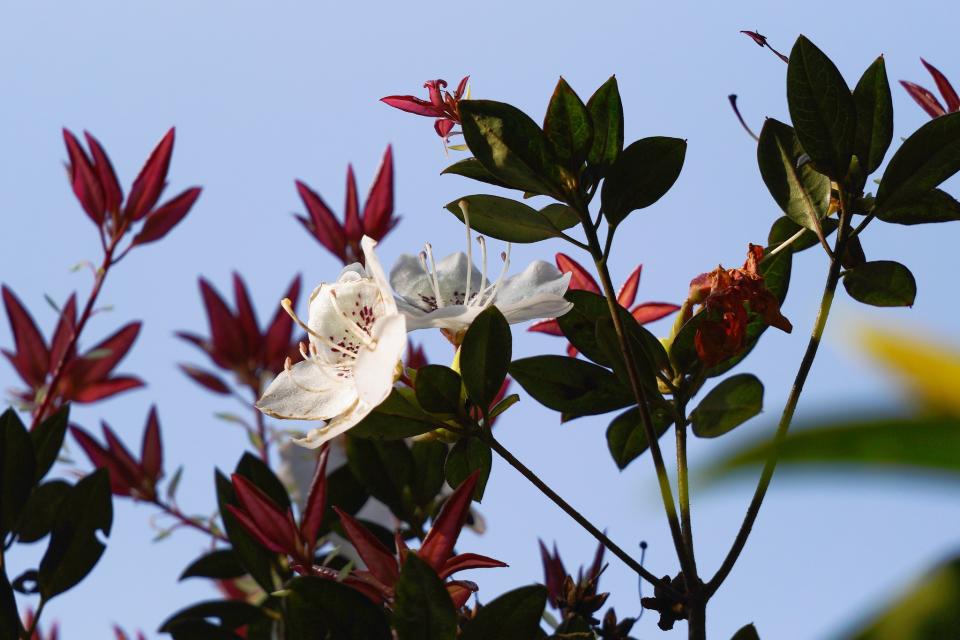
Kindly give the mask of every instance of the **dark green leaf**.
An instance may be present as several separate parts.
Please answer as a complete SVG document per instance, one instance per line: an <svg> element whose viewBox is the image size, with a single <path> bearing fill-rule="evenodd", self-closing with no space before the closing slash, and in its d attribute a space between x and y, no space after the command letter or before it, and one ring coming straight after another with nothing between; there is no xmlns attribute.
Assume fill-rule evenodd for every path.
<svg viewBox="0 0 960 640"><path fill-rule="evenodd" d="M7 532L14 528L35 484L36 468L34 451L28 432L15 411L10 407L0 417L0 539Z"/></svg>
<svg viewBox="0 0 960 640"><path fill-rule="evenodd" d="M109 477L106 469L98 469L80 480L71 489L64 501L53 528L50 541L39 567L39 583L41 595L47 600L75 586L92 570L105 550L105 545L97 538L97 531L101 531L104 536L109 536L113 515Z"/></svg>
<svg viewBox="0 0 960 640"><path fill-rule="evenodd" d="M325 514L322 521L321 535L327 531L337 520L337 514L332 510L334 506L352 515L356 514L366 503L371 495L354 475L348 465L343 465L328 474L327 479L327 502Z"/></svg>
<svg viewBox="0 0 960 640"><path fill-rule="evenodd" d="M757 150L757 160L763 180L773 198L790 220L812 231L816 228L815 221L827 216L831 195L830 179L813 168L810 163L800 164L804 152L792 127L769 117L765 122L760 134Z"/></svg>
<svg viewBox="0 0 960 640"><path fill-rule="evenodd" d="M891 142L893 134L893 107L890 89L885 67L884 57L880 56L866 70L853 91L853 95L857 116L857 125L854 150L866 175L873 173L880 165Z"/></svg>
<svg viewBox="0 0 960 640"><path fill-rule="evenodd" d="M412 444L411 451L414 462L414 498L418 506L426 506L434 500L442 488L445 477L445 463L448 452L448 444L437 441L417 441Z"/></svg>
<svg viewBox="0 0 960 640"><path fill-rule="evenodd" d="M69 419L69 404L64 406L40 423L30 433L36 460L36 482L42 480L56 460L62 446Z"/></svg>
<svg viewBox="0 0 960 640"><path fill-rule="evenodd" d="M229 579L244 576L247 572L234 550L227 548L212 551L202 556L190 564L179 577L179 581L192 577L198 577L218 579Z"/></svg>
<svg viewBox="0 0 960 640"><path fill-rule="evenodd" d="M754 625L751 623L738 630L731 640L761 640Z"/></svg>
<svg viewBox="0 0 960 640"><path fill-rule="evenodd" d="M593 126L593 140L588 156L589 166L596 168L601 176L615 163L623 147L624 139L624 119L623 108L615 76L611 76L588 100L587 107Z"/></svg>
<svg viewBox="0 0 960 640"><path fill-rule="evenodd" d="M459 640L533 640L538 637L540 621L546 605L547 589L541 585L531 585L510 591L500 596L481 608L476 617L467 623Z"/></svg>
<svg viewBox="0 0 960 640"><path fill-rule="evenodd" d="M597 343L604 352L608 361L612 363L612 367L620 381L627 388L631 388L630 375L617 333L612 320L608 318L602 318L596 322L596 337ZM634 368L640 382L650 393L658 394L658 385L656 375L657 370L647 357L638 341L627 339L627 346L634 364Z"/></svg>
<svg viewBox="0 0 960 640"><path fill-rule="evenodd" d="M402 519L407 515L407 505L404 499L404 489L410 487L413 480L414 462L412 454L403 441L374 441L355 438L351 436L347 438L347 456L349 467L355 476L373 496L386 504L396 516Z"/></svg>
<svg viewBox="0 0 960 640"><path fill-rule="evenodd" d="M359 592L343 584L330 580L310 576L296 578L286 587L290 592L286 598L285 619L287 638L294 640L311 640L315 639L334 640L390 640L392 636L383 608L374 604Z"/></svg>
<svg viewBox="0 0 960 640"><path fill-rule="evenodd" d="M560 195L574 186L574 179L560 164L548 140L537 124L523 112L508 104L486 100L463 100L459 104L463 133L469 149L492 176L516 189L537 194Z"/></svg>
<svg viewBox="0 0 960 640"><path fill-rule="evenodd" d="M930 572L917 582L895 602L884 608L883 612L859 631L849 636L850 640L941 640L953 637L960 628L960 609L957 605L960 600L960 558L954 558Z"/></svg>
<svg viewBox="0 0 960 640"><path fill-rule="evenodd" d="M914 204L960 170L960 111L936 118L925 124L905 140L890 161L884 172L876 197L877 215L882 211Z"/></svg>
<svg viewBox="0 0 960 640"><path fill-rule="evenodd" d="M960 220L960 202L942 190L935 189L925 194L917 197L914 201L898 205L885 209L877 209L877 218L886 222L907 225L944 222Z"/></svg>
<svg viewBox="0 0 960 640"><path fill-rule="evenodd" d="M512 353L512 336L508 323L496 306L490 305L476 317L465 334L460 349L460 367L464 385L471 400L485 412L499 392L507 373Z"/></svg>
<svg viewBox="0 0 960 640"><path fill-rule="evenodd" d="M198 603L182 609L166 620L161 626L159 631L173 634L177 637L210 637L208 636L180 636L176 634L184 632L191 633L212 628L222 631L232 631L244 626L255 622L264 616L263 612L256 606L239 600L211 600ZM233 634L222 634L212 637L233 638L239 637ZM217 625L210 623L209 619L216 619Z"/></svg>
<svg viewBox="0 0 960 640"><path fill-rule="evenodd" d="M683 165L687 146L684 140L667 137L649 137L634 142L623 151L609 170L601 190L602 211L610 224L616 226L632 211L650 206L667 193L679 176Z"/></svg>
<svg viewBox="0 0 960 640"><path fill-rule="evenodd" d="M762 412L764 388L759 379L751 374L738 374L723 380L709 392L691 413L690 417L694 434L703 438L719 437Z"/></svg>
<svg viewBox="0 0 960 640"><path fill-rule="evenodd" d="M457 615L450 596L443 583L429 565L415 554L409 553L405 561L396 586L396 598L393 621L398 640L454 640L457 635Z"/></svg>
<svg viewBox="0 0 960 640"><path fill-rule="evenodd" d="M394 388L387 399L350 430L351 436L373 440L398 440L426 433L437 428L437 420L426 413L419 407L413 390Z"/></svg>
<svg viewBox="0 0 960 640"><path fill-rule="evenodd" d="M615 462L620 470L624 469L628 464L641 455L648 449L649 445L645 429L642 423L638 407L634 407L615 417L607 429L606 436L609 450ZM658 438L667 432L674 419L669 412L660 408L651 410L651 415Z"/></svg>
<svg viewBox="0 0 960 640"><path fill-rule="evenodd" d="M788 292L792 267L792 252L784 251L772 258L763 261L759 267L759 271L764 279L764 284L767 289L776 296L781 306L786 298Z"/></svg>
<svg viewBox="0 0 960 640"><path fill-rule="evenodd" d="M781 465L839 465L849 468L868 468L891 471L907 469L949 472L960 475L960 458L956 452L960 450L960 419L944 417L895 418L880 417L824 424L812 428L793 430L777 450ZM771 452L772 445L766 437L763 441L750 444L722 464L720 468L727 470L765 462Z"/></svg>
<svg viewBox="0 0 960 640"><path fill-rule="evenodd" d="M802 230L802 235L790 244L790 252L797 253L817 245L819 241L814 232L801 226L786 216L782 216L775 221L771 227L768 237L768 250L773 250ZM838 221L834 218L825 218L820 221L825 237L829 237L838 227Z"/></svg>
<svg viewBox="0 0 960 640"><path fill-rule="evenodd" d="M14 640L19 637L20 620L14 593L5 571L0 573L0 637Z"/></svg>
<svg viewBox="0 0 960 640"><path fill-rule="evenodd" d="M787 75L787 95L789 110L800 144L818 169L835 180L842 181L847 174L853 152L857 127L857 113L853 97L841 74L832 61L806 37L801 35L797 40L790 54Z"/></svg>
<svg viewBox="0 0 960 640"><path fill-rule="evenodd" d="M246 570L265 591L271 592L277 587L274 583L274 555L266 550L250 536L239 522L226 507L227 504L237 505L236 497L230 480L218 470L215 473L215 485L217 493L218 507L226 534L239 560Z"/></svg>
<svg viewBox="0 0 960 640"><path fill-rule="evenodd" d="M270 497L283 510L290 508L290 501L288 493L283 484L270 468L258 457L249 452L245 452L236 466L235 473L246 478Z"/></svg>
<svg viewBox="0 0 960 640"><path fill-rule="evenodd" d="M892 261L870 261L848 270L844 273L843 284L849 295L857 301L874 306L913 306L916 294L916 282L911 272L902 264Z"/></svg>
<svg viewBox="0 0 960 640"><path fill-rule="evenodd" d="M479 503L482 499L492 465L492 454L489 446L477 438L463 438L457 442L451 450L447 458L445 468L446 480L450 487L456 489L473 471L480 470L480 475L475 489L473 498Z"/></svg>
<svg viewBox="0 0 960 640"><path fill-rule="evenodd" d="M561 160L573 171L579 171L592 147L593 133L590 115L582 101L562 77L557 84L548 106L544 122L543 131Z"/></svg>
<svg viewBox="0 0 960 640"><path fill-rule="evenodd" d="M507 242L524 243L531 243L554 237L560 237L562 229L567 229L579 223L579 219L575 211L565 205L555 203L546 207L539 211L523 203L511 199L497 196L480 194L462 197L448 204L445 208L465 223L460 204L463 200L467 203L470 227L478 233Z"/></svg>
<svg viewBox="0 0 960 640"><path fill-rule="evenodd" d="M38 541L48 534L53 528L64 500L70 493L72 485L62 480L53 480L35 487L22 511L16 530L18 541L24 543L30 543Z"/></svg>
<svg viewBox="0 0 960 640"><path fill-rule="evenodd" d="M471 157L452 164L442 171L441 174L449 174L458 175L496 186L506 188L511 188L509 185L499 180L488 171L478 159Z"/></svg>
<svg viewBox="0 0 960 640"><path fill-rule="evenodd" d="M610 370L582 360L560 356L545 355L517 360L510 365L510 374L532 397L543 405L556 411L587 415L601 414L631 405L634 401L633 395Z"/></svg>
<svg viewBox="0 0 960 640"><path fill-rule="evenodd" d="M438 365L428 364L418 370L416 378L416 397L421 407L427 411L440 414L456 414L462 410L460 397L461 387L461 380L460 375L449 367Z"/></svg>

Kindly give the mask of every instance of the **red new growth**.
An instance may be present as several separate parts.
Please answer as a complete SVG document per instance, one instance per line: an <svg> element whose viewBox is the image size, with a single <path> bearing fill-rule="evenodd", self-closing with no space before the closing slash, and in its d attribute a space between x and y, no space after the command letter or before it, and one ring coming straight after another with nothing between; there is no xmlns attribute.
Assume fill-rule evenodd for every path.
<svg viewBox="0 0 960 640"><path fill-rule="evenodd" d="M413 114L435 118L435 130L445 143L449 141L449 136L454 126L461 123L459 111L459 103L466 93L469 75L461 80L453 93L446 91L447 81L440 79L428 81L423 86L428 89L429 100L424 100L411 95L399 95L383 97L381 101L391 106Z"/></svg>

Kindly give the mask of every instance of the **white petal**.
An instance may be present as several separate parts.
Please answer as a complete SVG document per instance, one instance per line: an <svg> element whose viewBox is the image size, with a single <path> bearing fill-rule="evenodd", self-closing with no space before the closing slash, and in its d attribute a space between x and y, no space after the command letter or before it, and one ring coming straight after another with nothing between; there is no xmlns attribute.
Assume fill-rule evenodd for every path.
<svg viewBox="0 0 960 640"><path fill-rule="evenodd" d="M313 449L318 448L326 442L347 431L361 421L373 409L363 403L356 402L346 411L340 414L322 427L311 429L305 437L293 440L294 444Z"/></svg>
<svg viewBox="0 0 960 640"><path fill-rule="evenodd" d="M353 367L353 380L360 403L368 405L371 410L381 403L389 394L394 384L397 368L407 344L405 317L398 314L382 318L373 327L373 338L376 342L375 348L362 348Z"/></svg>
<svg viewBox="0 0 960 640"><path fill-rule="evenodd" d="M541 294L510 304L503 304L499 302L495 304L510 324L518 323L541 318L556 318L566 313L574 306L563 297L552 294Z"/></svg>
<svg viewBox="0 0 960 640"><path fill-rule="evenodd" d="M397 310L390 287L382 266L374 250L377 242L368 236L364 235L361 240L361 246L363 250L366 266L366 272L373 279L380 290L383 301L384 309L387 314L395 314Z"/></svg>
<svg viewBox="0 0 960 640"><path fill-rule="evenodd" d="M418 258L410 254L401 254L390 271L390 283L395 291L402 301L413 307L425 310L429 310L435 307L435 296L430 276L425 272Z"/></svg>
<svg viewBox="0 0 960 640"><path fill-rule="evenodd" d="M255 406L263 412L276 418L308 420L326 420L348 409L357 399L355 387L349 378L340 378L311 361L302 361L279 374L269 386Z"/></svg>
<svg viewBox="0 0 960 640"><path fill-rule="evenodd" d="M522 272L505 280L498 291L494 302L502 311L504 306L521 302L539 294L551 294L562 297L568 288L572 273L563 274L552 264L539 260L533 262Z"/></svg>
<svg viewBox="0 0 960 640"><path fill-rule="evenodd" d="M369 332L377 318L387 315L378 286L370 278L348 278L333 285L324 284L312 299L309 308L308 325L312 331L320 335L322 339L311 336L311 341L316 345L318 353L323 360L332 364L345 363L352 359L341 350L331 347L331 344L338 345L352 353L356 353L364 341L358 333Z"/></svg>
<svg viewBox="0 0 960 640"><path fill-rule="evenodd" d="M407 315L407 331L426 328L436 328L445 329L455 332L466 330L484 308L478 307L470 307L463 305L446 306L429 313L422 313L415 315Z"/></svg>
<svg viewBox="0 0 960 640"><path fill-rule="evenodd" d="M402 254L392 269L390 275L390 282L398 295L412 305L425 310L430 310L441 305L437 303L432 276L425 271L418 257L408 254ZM465 302L468 266L467 255L461 252L446 256L436 266L437 282L442 306L451 306ZM471 297L478 292L481 282L481 272L471 264Z"/></svg>

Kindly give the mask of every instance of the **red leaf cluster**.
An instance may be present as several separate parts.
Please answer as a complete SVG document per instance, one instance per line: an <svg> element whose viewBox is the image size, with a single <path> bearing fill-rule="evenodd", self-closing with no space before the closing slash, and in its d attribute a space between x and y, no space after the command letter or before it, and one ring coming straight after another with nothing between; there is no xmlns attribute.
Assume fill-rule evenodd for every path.
<svg viewBox="0 0 960 640"><path fill-rule="evenodd" d="M949 113L960 111L960 97L945 75L921 57L921 62L932 77L940 94L946 103L946 108L931 91L915 83L901 80L901 84L912 98L924 109L932 119Z"/></svg>
<svg viewBox="0 0 960 640"><path fill-rule="evenodd" d="M558 608L558 603L564 595L563 589L564 583L570 574L566 570L555 543L552 552L548 550L541 539L539 543L544 571L544 583L547 588L549 601L554 608ZM592 585L592 595L596 594L598 579L604 567L603 560L605 549L601 543L597 548L592 564L585 569L581 566L578 571L576 584Z"/></svg>
<svg viewBox="0 0 960 640"><path fill-rule="evenodd" d="M277 375L283 368L286 357L297 357L297 345L292 340L293 322L289 315L279 307L268 325L261 331L247 287L240 275L233 273L233 285L236 308L235 312L205 278L198 281L208 320L210 335L205 337L186 332L178 332L177 336L203 350L217 367L234 374L239 382L252 390L253 394L259 397L262 380L268 375ZM213 392L223 394L231 393L229 386L216 374L188 364L180 364L181 369L194 381ZM300 291L301 281L298 275L291 283L284 297L291 299L295 305Z"/></svg>
<svg viewBox="0 0 960 640"><path fill-rule="evenodd" d="M344 582L378 603L391 603L394 596L394 589L407 554L414 553L428 564L445 583L457 609L461 607L478 588L473 582L458 580L446 581L452 574L462 570L508 566L500 561L474 553L454 554L454 546L467 520L473 494L479 475L478 471L472 474L453 492L439 512L419 549L415 551L410 550L398 532L395 537L396 552L387 549L374 535L352 516L335 507L345 531L367 568L353 570Z"/></svg>
<svg viewBox="0 0 960 640"><path fill-rule="evenodd" d="M746 345L746 331L751 312L760 316L768 326L776 327L788 333L792 331L792 323L781 314L778 300L766 287L758 268L764 252L761 246L750 244L748 250L748 256L743 268L725 269L721 266L710 272L699 275L691 281L688 303L702 305L701 313L707 314L696 332L695 345L700 360L709 368L741 352Z"/></svg>
<svg viewBox="0 0 960 640"><path fill-rule="evenodd" d="M79 356L75 352L75 332L78 325L76 298L73 294L60 311L59 320L50 342L46 342L29 312L13 292L4 285L2 295L14 340L14 350L2 350L27 388L13 392L15 396L29 406L40 403L49 390L58 367L65 367L54 390L55 398L47 405L51 413L65 402L91 403L143 385L141 379L127 375L113 375L113 371L133 345L141 327L139 322L129 323Z"/></svg>
<svg viewBox="0 0 960 640"><path fill-rule="evenodd" d="M411 95L398 95L383 97L381 101L400 110L422 116L436 118L434 126L437 133L445 142L449 142L449 136L454 126L461 123L459 111L459 103L465 94L469 76L464 76L453 93L446 91L447 81L440 79L427 81L424 86L428 91L429 100L425 100Z"/></svg>
<svg viewBox="0 0 960 640"><path fill-rule="evenodd" d="M629 310L638 323L642 325L662 318L678 310L679 306L674 304L661 302L645 302L634 305L638 289L642 269L642 265L638 265L620 288L617 299L620 305ZM583 290L598 294L602 293L598 284L592 275L579 263L564 253L557 253L555 258L558 269L563 273L572 273L569 290ZM557 319L548 319L535 323L529 327L529 331L546 333L550 335L564 336ZM577 356L577 350L572 344L568 344L567 351L571 357Z"/></svg>
<svg viewBox="0 0 960 640"><path fill-rule="evenodd" d="M77 426L71 425L70 429L73 436L95 467L106 468L109 472L112 493L119 496L127 496L146 501L153 501L156 497L156 487L163 474L163 450L159 422L156 408L152 407L148 416L142 438L140 459L136 459L123 444L112 429L103 421L102 428L105 439L105 446L98 443L88 432Z"/></svg>
<svg viewBox="0 0 960 640"><path fill-rule="evenodd" d="M65 128L63 134L69 159L68 172L73 191L88 217L97 225L102 237L108 238L112 246L138 222L144 222L132 240L133 246L154 242L162 238L187 215L199 196L202 188L192 187L161 204L160 200L165 189L174 143L175 132L172 127L154 149L132 185L124 202L124 194L108 156L99 141L87 132L83 132L90 152L85 150L75 135Z"/></svg>
<svg viewBox="0 0 960 640"><path fill-rule="evenodd" d="M345 265L357 262L363 263L363 253L359 243L364 235L379 241L389 233L400 220L394 216L394 175L392 149L389 145L385 152L376 176L369 190L361 213L356 181L352 167L348 164L344 223L340 222L321 196L300 180L295 181L296 187L309 216L298 215L297 218L309 233L325 248L341 260Z"/></svg>

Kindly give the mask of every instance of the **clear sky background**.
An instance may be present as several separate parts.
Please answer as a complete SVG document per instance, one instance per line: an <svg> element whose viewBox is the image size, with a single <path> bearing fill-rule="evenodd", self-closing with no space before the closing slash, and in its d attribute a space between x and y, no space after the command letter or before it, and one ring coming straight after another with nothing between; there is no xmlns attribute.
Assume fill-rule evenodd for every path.
<svg viewBox="0 0 960 640"><path fill-rule="evenodd" d="M133 253L110 278L101 301L115 308L90 324L87 346L124 322L142 317L146 326L121 370L142 375L150 386L73 414L88 429L102 416L136 447L150 403L159 404L168 472L187 465L179 500L191 512L213 508L213 468L231 469L246 444L241 432L211 416L237 407L196 387L175 368L176 362L203 362L199 353L173 337L174 330L207 331L196 282L201 274L226 291L233 269L247 278L261 317L269 317L293 273L302 272L307 286L335 277L340 265L303 232L290 213L302 210L292 180L303 178L341 211L346 164L353 162L364 190L387 143L393 143L397 165L397 206L405 221L381 246L385 263L431 240L440 255L462 249L462 226L440 207L457 196L485 190L463 179L438 174L448 162L429 120L403 114L377 102L382 95L419 92L424 79L472 74L473 96L510 101L540 120L557 77L563 75L584 99L614 72L625 103L627 141L654 134L687 138L687 163L674 189L657 205L628 219L611 266L617 281L644 263L639 299L681 302L690 278L717 265L740 265L748 241L763 242L777 211L756 169L755 148L727 107L727 94L738 93L745 117L758 130L765 115L787 120L784 64L737 32L757 28L784 52L802 32L832 56L851 85L878 54L885 54L891 80L912 79L933 86L919 62L921 54L959 82L955 3L803 2L481 2L453 4L309 2L7 2L0 6L0 216L0 279L15 289L48 332L56 321L43 296L64 300L71 290L89 291L90 273L69 267L99 254L96 235L64 180L61 126L94 132L107 148L126 187L166 128L177 125L170 193L197 183L206 188L192 215L163 242ZM764 638L830 638L873 610L913 577L956 547L960 513L954 484L899 477L778 474L745 553L708 612L710 636L723 640L752 620ZM883 321L958 343L956 287L958 226L896 227L874 223L863 241L869 257L903 260L920 282L913 309L876 311L840 298L799 410L803 418L851 405L868 409L895 405L896 387L849 345L859 323ZM560 425L558 417L526 398L497 426L500 437L518 456L626 548L648 540L647 565L658 575L677 571L648 456L619 473L606 450L604 416ZM48 605L48 620L60 619L65 640L108 637L112 622L155 635L159 623L181 606L216 595L203 581L175 582L180 572L204 547L206 540L188 531L152 545L151 508L119 499L109 549L92 575L78 588ZM536 539L556 540L569 567L588 561L595 547L589 537L504 463L496 462L483 505L490 531L462 539L462 548L503 558L511 568L476 572L483 599L542 577ZM691 460L698 469L742 439L771 432L806 341L827 266L823 254L813 249L795 261L793 283L784 311L797 329L790 337L773 330L739 370L757 373L767 384L766 412L724 440L692 442ZM752 475L741 480L695 489L693 503L699 565L712 574L728 548L753 489ZM601 583L621 616L639 612L635 576L614 558ZM895 85L895 138L908 135L928 117ZM560 352L563 341L514 328L517 355ZM559 244L514 247L515 265L567 249ZM684 636L685 624L665 635L646 614L633 634L643 638ZM428 338L430 354L441 363L451 354L435 335ZM11 367L0 365L0 389L18 385ZM0 345L12 344L7 328L1 328ZM668 322L651 327L666 334Z"/></svg>

